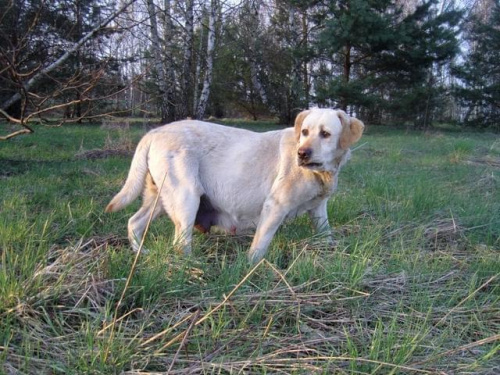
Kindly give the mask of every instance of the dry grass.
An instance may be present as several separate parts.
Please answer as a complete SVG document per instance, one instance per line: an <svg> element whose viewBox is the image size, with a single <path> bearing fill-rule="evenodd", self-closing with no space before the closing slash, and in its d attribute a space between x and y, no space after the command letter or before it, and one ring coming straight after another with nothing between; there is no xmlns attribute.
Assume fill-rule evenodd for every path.
<svg viewBox="0 0 500 375"><path fill-rule="evenodd" d="M79 160L94 160L117 156L131 157L135 150L136 144L133 140L129 131L129 123L124 124L112 122L112 126L108 125L106 129L119 130L113 138L108 132L103 148L97 149L85 150L82 148L76 153L75 158Z"/></svg>
<svg viewBox="0 0 500 375"><path fill-rule="evenodd" d="M123 279L108 279L107 274L111 246L119 245L122 240L114 238L96 238L61 249L51 248L47 264L39 268L26 283L38 285L38 293L6 313L14 316L30 342L37 345L39 357L26 362L14 345L3 348L5 359L3 368L6 373L44 373L55 364L70 369L72 361L82 362L67 353L86 353L103 362L103 349L111 351L102 372L111 365L123 368L125 374L147 374L166 373L177 374L278 372L283 373L352 373L353 367L359 373L455 373L472 365L478 356L488 354L482 348L498 341L498 334L462 345L450 343L442 349L432 348L450 328L450 322L468 324L473 316L480 317L493 331L500 326L500 306L494 300L472 309L466 304L484 289L499 281L494 277L462 298L451 308L435 308L430 311L411 311L401 307L410 304L415 288L425 289L427 294L439 298L447 289L451 294L458 274L451 272L429 278L411 276L404 272L389 274L366 274L358 290L354 290L344 282L333 282L326 287L322 278L295 285L287 278L297 263L282 271L265 260L252 269L222 298L211 296L194 296L180 300L160 299L153 305L142 307L124 306L113 319L111 313L117 293L117 284L123 284ZM368 348L381 344L381 350L393 350L392 354L406 350L406 360L401 363L382 356L371 356ZM259 290L254 282L266 276L272 283L267 290ZM316 248L318 258L327 259L331 256L325 249ZM193 269L192 281L207 284ZM439 226L446 234L450 231L450 223ZM93 343L91 347L82 338L86 336ZM393 322L387 325L376 324L385 320Z"/></svg>

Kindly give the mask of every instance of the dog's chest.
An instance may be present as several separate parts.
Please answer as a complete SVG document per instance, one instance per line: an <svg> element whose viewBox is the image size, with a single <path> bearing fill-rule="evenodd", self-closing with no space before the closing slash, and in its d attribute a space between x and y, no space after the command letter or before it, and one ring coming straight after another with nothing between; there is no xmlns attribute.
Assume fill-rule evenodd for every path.
<svg viewBox="0 0 500 375"><path fill-rule="evenodd" d="M323 200L330 197L334 192L337 186L337 174L329 173L315 173L316 185L316 195L311 199L314 201L319 200Z"/></svg>
<svg viewBox="0 0 500 375"><path fill-rule="evenodd" d="M293 209L289 213L286 218L291 219L300 216L317 207L326 199L328 199L334 192L336 188L335 176L330 176L320 181L316 181L316 184L308 189L308 193L302 195L303 200Z"/></svg>

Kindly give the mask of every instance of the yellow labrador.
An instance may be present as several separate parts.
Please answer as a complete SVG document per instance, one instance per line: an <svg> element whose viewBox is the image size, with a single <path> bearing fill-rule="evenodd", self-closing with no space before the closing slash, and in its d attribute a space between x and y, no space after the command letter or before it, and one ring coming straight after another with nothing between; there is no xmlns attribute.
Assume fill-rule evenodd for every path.
<svg viewBox="0 0 500 375"><path fill-rule="evenodd" d="M153 219L165 211L175 225L174 243L186 253L190 255L193 227L207 233L213 225L232 233L241 233L256 227L255 235L248 254L249 262L254 263L263 258L276 231L284 220L308 213L316 230L326 235L329 241L333 241L327 215L327 201L336 188L339 170L350 157L349 146L360 140L364 127L363 123L339 110L314 108L300 113L296 119L294 128L260 133L193 120L187 120L171 123L153 130L146 134L138 144L127 179L123 187L106 208L107 212L117 211L133 201L143 191L143 205L128 221L128 235L133 249L137 251L160 186L159 201L152 215Z"/></svg>

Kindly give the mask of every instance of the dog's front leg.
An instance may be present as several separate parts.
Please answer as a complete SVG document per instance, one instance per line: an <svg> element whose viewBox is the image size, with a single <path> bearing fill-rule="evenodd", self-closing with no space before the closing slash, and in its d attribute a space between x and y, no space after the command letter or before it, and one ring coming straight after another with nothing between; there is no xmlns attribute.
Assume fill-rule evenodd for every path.
<svg viewBox="0 0 500 375"><path fill-rule="evenodd" d="M327 204L328 200L325 199L315 208L308 211L310 217L314 228L317 233L325 237L325 239L329 245L333 245L334 241L332 232L331 228L329 224L327 212Z"/></svg>
<svg viewBox="0 0 500 375"><path fill-rule="evenodd" d="M248 259L251 264L254 264L261 260L266 254L270 243L274 235L286 216L288 211L284 209L283 205L278 204L274 199L270 198L265 203L260 218L255 235L248 253Z"/></svg>

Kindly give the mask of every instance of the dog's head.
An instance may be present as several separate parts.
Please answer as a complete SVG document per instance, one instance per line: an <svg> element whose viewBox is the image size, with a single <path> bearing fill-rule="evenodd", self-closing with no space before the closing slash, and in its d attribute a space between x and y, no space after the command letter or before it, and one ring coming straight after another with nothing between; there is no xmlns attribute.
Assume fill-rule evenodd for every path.
<svg viewBox="0 0 500 375"><path fill-rule="evenodd" d="M297 161L299 166L313 170L320 171L331 171L337 168L339 163L335 160L340 160L348 151L350 146L359 140L364 130L364 124L359 120L346 114L345 112L340 110L313 108L314 109L304 111L298 114L295 121L295 133L298 145L297 150Z"/></svg>

